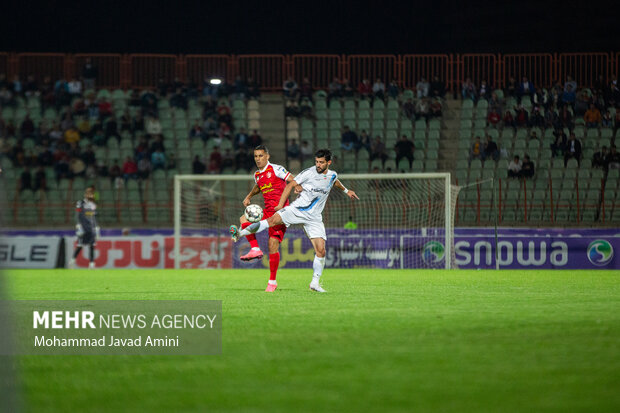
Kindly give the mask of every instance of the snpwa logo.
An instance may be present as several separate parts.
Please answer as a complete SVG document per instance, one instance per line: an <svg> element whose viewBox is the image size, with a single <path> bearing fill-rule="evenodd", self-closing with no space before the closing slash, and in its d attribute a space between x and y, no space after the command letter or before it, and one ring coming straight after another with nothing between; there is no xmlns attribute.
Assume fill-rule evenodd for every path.
<svg viewBox="0 0 620 413"><path fill-rule="evenodd" d="M430 263L437 263L441 262L444 258L445 252L444 245L437 241L428 241L424 246L422 252L422 257L425 262Z"/></svg>
<svg viewBox="0 0 620 413"><path fill-rule="evenodd" d="M594 241L590 243L587 249L587 254L589 261L593 264L597 266L605 266L609 264L613 258L614 254L613 247L608 241L599 239Z"/></svg>

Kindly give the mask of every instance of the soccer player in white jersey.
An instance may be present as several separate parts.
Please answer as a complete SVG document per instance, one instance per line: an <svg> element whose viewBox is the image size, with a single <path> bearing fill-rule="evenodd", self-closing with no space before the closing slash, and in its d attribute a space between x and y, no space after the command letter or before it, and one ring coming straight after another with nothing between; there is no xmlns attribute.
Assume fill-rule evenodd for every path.
<svg viewBox="0 0 620 413"><path fill-rule="evenodd" d="M310 286L311 291L326 292L319 284L325 263L325 251L326 233L322 218L322 212L331 189L335 186L348 195L351 200L359 199L355 192L344 187L337 177L337 173L328 169L331 164L331 152L327 149L321 149L315 153L315 167L307 168L290 181L282 193L279 204L274 208L277 212L270 217L248 226L241 231L234 225L229 228L234 242L243 236L263 231L274 226L283 224L287 226L294 224L302 224L306 233L312 244L315 251L315 256L313 264L313 277ZM304 189L298 198L288 206L284 206L291 192L298 184Z"/></svg>

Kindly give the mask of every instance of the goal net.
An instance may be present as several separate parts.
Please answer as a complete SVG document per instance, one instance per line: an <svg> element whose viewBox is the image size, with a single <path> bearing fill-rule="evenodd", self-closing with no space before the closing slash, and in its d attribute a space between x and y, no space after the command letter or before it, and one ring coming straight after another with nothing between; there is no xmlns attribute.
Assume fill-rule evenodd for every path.
<svg viewBox="0 0 620 413"><path fill-rule="evenodd" d="M334 268L455 268L454 243L454 216L458 187L450 184L450 173L403 173L399 174L343 174L338 176L343 184L357 193L361 200L352 201L338 189L332 190L323 213L323 219L328 237L326 266ZM249 243L243 239L236 243L231 242L228 232L229 225L239 225L239 219L245 209L242 202L254 184L250 176L228 175L176 175L175 180L174 209L175 219L175 247L173 251L176 268L268 268L267 231L257 234L260 247L265 253L263 262L241 262L238 257L249 250ZM304 234L302 226L294 225L288 229L281 247L281 268L311 268L314 255L311 243ZM252 203L264 206L261 194L252 198Z"/></svg>

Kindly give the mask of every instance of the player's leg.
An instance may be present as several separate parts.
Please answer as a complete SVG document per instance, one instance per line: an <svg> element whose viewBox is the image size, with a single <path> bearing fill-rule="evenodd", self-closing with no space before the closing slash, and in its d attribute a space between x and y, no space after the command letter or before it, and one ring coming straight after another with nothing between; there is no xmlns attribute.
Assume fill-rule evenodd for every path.
<svg viewBox="0 0 620 413"><path fill-rule="evenodd" d="M255 234L250 234L246 236L246 238L251 246L250 251L246 254L239 258L244 261L248 261L256 259L261 259L263 256L263 254L259 247ZM251 223L246 219L243 214L240 218L240 228L243 229L247 228Z"/></svg>
<svg viewBox="0 0 620 413"><path fill-rule="evenodd" d="M95 245L96 245L93 241L91 244L90 242L89 255L89 268L94 270L95 266L94 258L95 254Z"/></svg>
<svg viewBox="0 0 620 413"><path fill-rule="evenodd" d="M77 257L81 251L83 247L81 237L78 237L78 240L71 259L70 260L68 266L68 268L75 268L76 262Z"/></svg>
<svg viewBox="0 0 620 413"><path fill-rule="evenodd" d="M277 283L276 278L280 260L279 248L284 236L286 229L286 225L280 225L269 228L269 256L270 276L266 292L273 292L277 287Z"/></svg>
<svg viewBox="0 0 620 413"><path fill-rule="evenodd" d="M304 228L308 237L309 237L315 251L315 256L313 262L313 277L310 286L311 290L319 292L327 292L320 286L319 282L322 275L325 264L326 250L325 251L326 239L326 234L324 224L320 221L311 221L304 225Z"/></svg>
<svg viewBox="0 0 620 413"><path fill-rule="evenodd" d="M265 230L270 227L283 224L282 218L278 212L270 217L262 220L256 223L253 223L244 229L243 228L240 232L236 226L231 226L229 230L231 234L233 241L237 242L240 237L246 236L250 234L254 234Z"/></svg>

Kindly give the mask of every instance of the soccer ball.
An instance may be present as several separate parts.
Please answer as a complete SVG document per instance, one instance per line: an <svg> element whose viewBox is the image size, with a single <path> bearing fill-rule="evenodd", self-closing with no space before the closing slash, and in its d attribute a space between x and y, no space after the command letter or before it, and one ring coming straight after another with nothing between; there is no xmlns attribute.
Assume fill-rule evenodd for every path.
<svg viewBox="0 0 620 413"><path fill-rule="evenodd" d="M258 222L262 219L263 215L263 209L258 205L252 204L248 206L247 206L244 213L245 217L248 221L253 223Z"/></svg>

